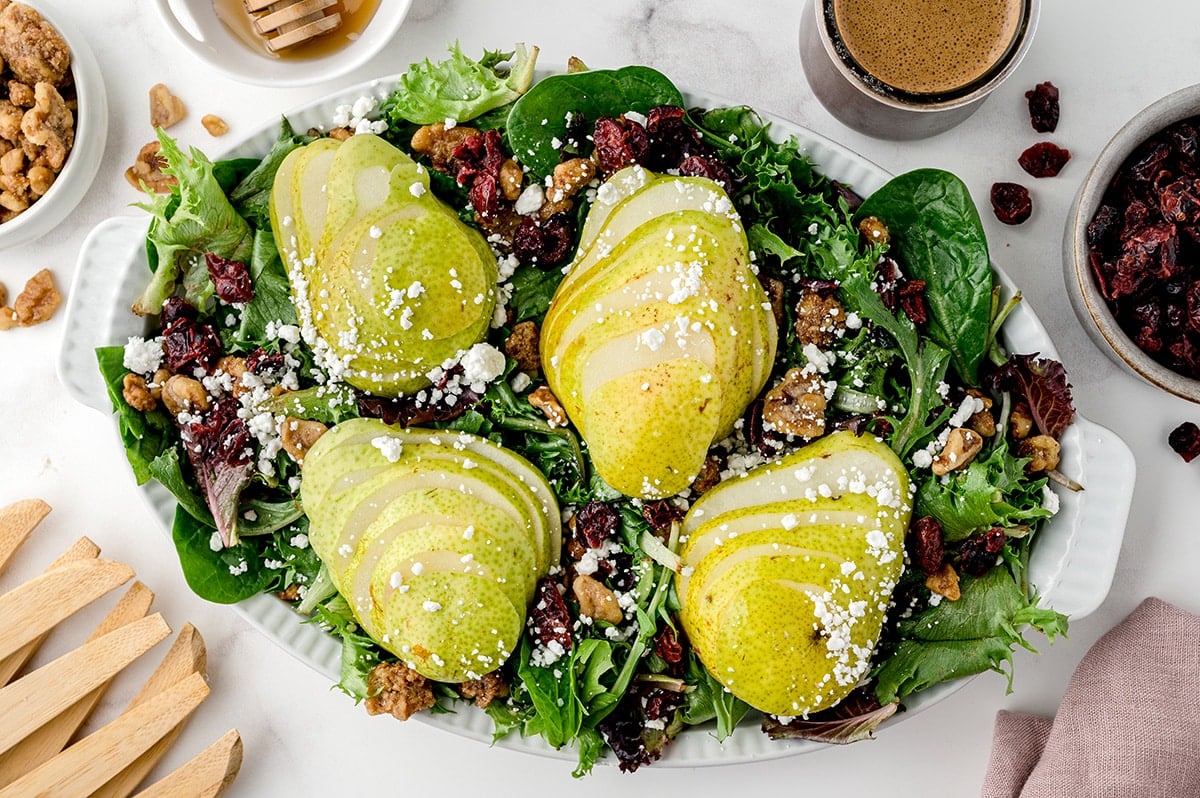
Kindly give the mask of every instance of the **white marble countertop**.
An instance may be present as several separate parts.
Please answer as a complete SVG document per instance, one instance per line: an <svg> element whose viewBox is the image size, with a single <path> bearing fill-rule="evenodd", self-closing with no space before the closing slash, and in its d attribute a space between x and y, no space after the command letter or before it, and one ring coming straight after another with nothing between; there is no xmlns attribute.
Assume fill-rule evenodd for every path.
<svg viewBox="0 0 1200 798"><path fill-rule="evenodd" d="M36 270L48 266L68 286L81 241L94 224L111 215L130 214L135 195L121 175L149 135L146 92L162 80L189 104L191 115L172 132L188 143L217 149L200 125L200 115L217 112L231 124L230 142L285 110L358 80L401 71L413 60L442 54L444 44L457 38L468 53L521 41L540 44L545 61L561 63L575 53L595 67L641 62L662 69L680 85L734 98L800 122L847 145L894 172L930 165L955 171L966 181L983 212L994 260L1008 270L1051 332L1072 378L1079 412L1117 431L1134 450L1140 471L1122 554L1110 595L1098 612L1072 625L1070 636L1035 656L1017 652L1015 692L1006 696L1003 677L985 674L943 703L865 743L765 763L702 769L647 768L632 777L602 766L587 780L572 783L569 764L482 746L418 723L371 717L260 634L233 610L192 597L181 577L172 544L139 498L109 421L70 400L53 371L63 318L37 328L0 333L0 505L23 497L42 496L56 508L4 578L34 574L81 533L93 537L107 556L128 562L157 593L157 606L175 628L190 619L208 640L211 697L196 713L164 767L178 764L232 726L244 736L246 759L231 795L467 794L569 791L573 794L723 794L746 789L851 795L958 796L977 794L988 757L994 713L1003 707L1052 715L1078 661L1097 638L1149 594L1199 612L1200 537L1195 531L1199 466L1184 464L1166 445L1167 432L1183 420L1200 418L1200 408L1152 389L1113 365L1083 332L1064 293L1060 249L1067 210L1089 164L1112 133L1151 100L1194 81L1200 72L1200 5L1186 0L1128 3L1061 0L1045 3L1035 43L1021 67L972 119L948 133L914 144L866 139L835 122L813 98L800 71L797 46L800 0L726 3L709 0L627 0L609 3L463 0L416 0L407 23L388 51L343 81L284 91L240 85L213 74L175 47L146 3L138 0L57 0L87 33L106 80L111 116L105 159L91 191L68 221L40 242L0 253L0 279L14 291ZM1039 138L1029 126L1022 92L1042 80L1052 80L1062 91L1062 120L1053 138L1074 156L1059 178L1034 181L1017 167L1016 154ZM1022 180L1035 191L1036 214L1022 227L1003 227L987 209L987 191L994 180ZM117 681L99 714L108 717L137 690L133 682Z"/></svg>

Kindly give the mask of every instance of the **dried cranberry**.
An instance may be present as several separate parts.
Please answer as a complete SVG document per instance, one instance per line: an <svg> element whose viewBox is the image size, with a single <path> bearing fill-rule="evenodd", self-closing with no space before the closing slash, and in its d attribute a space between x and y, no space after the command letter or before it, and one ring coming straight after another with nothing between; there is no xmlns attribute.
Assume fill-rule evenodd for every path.
<svg viewBox="0 0 1200 798"><path fill-rule="evenodd" d="M283 372L285 365L285 359L283 354L279 352L270 352L260 347L252 351L246 358L246 368L253 373L260 376L269 374L278 375Z"/></svg>
<svg viewBox="0 0 1200 798"><path fill-rule="evenodd" d="M474 177L469 193L469 200L476 213L486 219L496 214L499 209L500 196L498 179L490 175L481 174Z"/></svg>
<svg viewBox="0 0 1200 798"><path fill-rule="evenodd" d="M664 625L657 634L654 640L654 653L669 664L676 664L681 662L683 658L683 647L678 641L674 630L671 626Z"/></svg>
<svg viewBox="0 0 1200 798"><path fill-rule="evenodd" d="M221 344L219 338L210 326L185 318L180 318L163 330L164 346L167 364L172 373L184 372L194 367L209 368L217 360L221 353Z"/></svg>
<svg viewBox="0 0 1200 798"><path fill-rule="evenodd" d="M572 226L566 214L557 214L548 220L540 221L530 216L521 217L520 223L513 235L512 248L513 253L522 263L555 266L564 262L570 254L573 234Z"/></svg>
<svg viewBox="0 0 1200 798"><path fill-rule="evenodd" d="M574 536L582 543L589 548L598 548L614 537L620 525L620 516L609 504L599 501L593 501L588 503L576 513L574 520Z"/></svg>
<svg viewBox="0 0 1200 798"><path fill-rule="evenodd" d="M1168 438L1168 442L1171 448L1182 457L1185 462L1190 462L1200 455L1200 428L1194 422L1184 422L1171 431Z"/></svg>
<svg viewBox="0 0 1200 798"><path fill-rule="evenodd" d="M944 561L943 529L939 521L931 516L924 516L913 521L906 537L906 548L910 561L926 575L932 575L940 569Z"/></svg>
<svg viewBox="0 0 1200 798"><path fill-rule="evenodd" d="M1200 179L1185 176L1166 185L1161 190L1158 198L1160 211L1165 221L1174 223L1195 225L1200 219Z"/></svg>
<svg viewBox="0 0 1200 798"><path fill-rule="evenodd" d="M650 147L645 163L649 168L660 171L679 168L682 161L692 155L710 156L715 154L711 147L703 143L699 132L686 122L684 109L676 106L660 106L651 110L648 116L647 129L650 142Z"/></svg>
<svg viewBox="0 0 1200 798"><path fill-rule="evenodd" d="M1015 225L1021 224L1029 218L1032 212L1032 205L1029 191L1019 184L1008 182L997 182L992 185L990 195L991 205L998 220L1004 224Z"/></svg>
<svg viewBox="0 0 1200 798"><path fill-rule="evenodd" d="M784 444L784 439L779 433L765 428L763 415L764 405L763 399L759 398L751 403L743 417L743 435L748 443L766 457L772 457L778 455Z"/></svg>
<svg viewBox="0 0 1200 798"><path fill-rule="evenodd" d="M1037 84L1033 89L1026 92L1025 96L1028 101L1031 123L1034 130L1040 132L1054 132L1060 118L1059 89L1048 81Z"/></svg>
<svg viewBox="0 0 1200 798"><path fill-rule="evenodd" d="M959 550L959 570L969 575L977 577L984 575L996 565L998 556L1006 544L1006 537L1003 530L998 527L993 527L985 532L975 534L963 541Z"/></svg>
<svg viewBox="0 0 1200 798"><path fill-rule="evenodd" d="M654 531L659 532L669 529L673 523L681 521L685 514L684 510L669 499L660 499L662 500L644 502L641 509L641 513L643 517Z"/></svg>
<svg viewBox="0 0 1200 798"><path fill-rule="evenodd" d="M482 174L498 179L501 166L506 158L502 149L502 136L498 130L493 129L480 134L469 136L453 152L456 168L456 180L459 185L466 185Z"/></svg>
<svg viewBox="0 0 1200 798"><path fill-rule="evenodd" d="M928 322L928 310L925 298L926 281L921 280L905 280L897 288L897 300L900 307L908 316L914 324L923 325Z"/></svg>
<svg viewBox="0 0 1200 798"><path fill-rule="evenodd" d="M248 268L245 263L224 258L210 252L205 254L205 261L216 295L223 301L229 303L243 303L251 301L255 295Z"/></svg>
<svg viewBox="0 0 1200 798"><path fill-rule="evenodd" d="M1120 212L1111 205L1102 205L1087 226L1086 238L1089 246L1095 247L1108 241L1117 233L1123 220Z"/></svg>
<svg viewBox="0 0 1200 798"><path fill-rule="evenodd" d="M164 302L161 312L160 322L165 329L179 319L195 321L198 317L197 309L191 304L180 297L172 296Z"/></svg>
<svg viewBox="0 0 1200 798"><path fill-rule="evenodd" d="M571 632L572 622L562 595L556 582L547 576L538 581L530 613L529 620L530 630L535 639L543 646L548 647L554 642L561 646L563 652L570 651L572 644Z"/></svg>
<svg viewBox="0 0 1200 798"><path fill-rule="evenodd" d="M415 394L392 399L361 394L357 398L357 406L361 415L378 418L389 424L414 425L436 421L443 422L457 419L481 401L482 396L461 383L464 368L459 364L445 371L441 379L427 390Z"/></svg>
<svg viewBox="0 0 1200 798"><path fill-rule="evenodd" d="M1039 178L1056 176L1070 159L1070 152L1050 142L1039 142L1026 149L1018 158L1019 165L1033 177Z"/></svg>
<svg viewBox="0 0 1200 798"><path fill-rule="evenodd" d="M1154 141L1149 146L1139 149L1135 154L1139 159L1128 167L1128 173L1131 178L1137 181L1148 182L1161 171L1171 154L1171 147L1165 141Z"/></svg>
<svg viewBox="0 0 1200 798"><path fill-rule="evenodd" d="M595 153L601 169L606 174L611 174L630 164L643 162L649 150L649 137L644 127L625 118L602 117L596 122L593 134Z"/></svg>
<svg viewBox="0 0 1200 798"><path fill-rule="evenodd" d="M188 424L186 431L195 451L203 454L205 458L236 466L249 463L252 450L251 435L245 421L238 416L240 402L232 396L226 396L216 402L196 420Z"/></svg>
<svg viewBox="0 0 1200 798"><path fill-rule="evenodd" d="M714 156L707 156L694 155L684 158L679 165L679 173L686 176L696 176L710 179L719 184L728 191L732 191L734 185L733 174L724 163Z"/></svg>

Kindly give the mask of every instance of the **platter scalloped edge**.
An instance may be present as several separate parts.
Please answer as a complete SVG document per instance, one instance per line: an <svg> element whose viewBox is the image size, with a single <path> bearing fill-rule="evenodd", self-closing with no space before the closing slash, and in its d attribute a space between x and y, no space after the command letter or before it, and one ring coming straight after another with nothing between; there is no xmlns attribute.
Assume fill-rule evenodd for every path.
<svg viewBox="0 0 1200 798"><path fill-rule="evenodd" d="M1107 594L1115 570L1133 490L1135 468L1131 451L1113 432L1079 417L1063 437L1063 460L1059 469L1086 486L1084 494L1060 490L1060 511L1040 533L1030 565L1031 582L1037 586L1044 602L1077 620L1096 609ZM126 311L141 289L147 270L144 251L145 218L124 216L103 221L83 244L68 305L67 320L58 365L60 380L77 401L108 413L110 406L92 354L94 346L123 343L129 336L144 334L141 320ZM682 732L654 767L692 767L766 760L826 748L826 744L803 741L772 741L749 722L721 743L711 729L701 726ZM287 604L264 593L234 606L243 617L286 651L336 682L340 671L340 644L312 624L303 623ZM774 136L794 136L802 150L825 175L847 184L865 196L882 186L892 176L879 166L840 145L797 124L768 114ZM343 89L284 114L297 130L327 126L337 106L367 95L383 100L399 78L396 74ZM1022 303L1007 320L1004 337L1010 351L1058 357L1053 342L1030 308ZM492 743L492 722L485 713L468 709L451 714L417 715L423 722L481 742ZM890 734L903 720L946 699L969 681L961 679L930 688L905 702L905 709L881 726L880 734ZM274 120L214 158L263 156L279 132ZM575 750L553 750L543 740L511 734L495 746L567 760L576 759ZM175 502L168 490L151 481L139 490L167 531L171 526ZM688 105L714 107L730 103L707 95L684 92ZM1005 292L1010 296L1017 288L999 267L995 268ZM610 756L599 762L614 763Z"/></svg>

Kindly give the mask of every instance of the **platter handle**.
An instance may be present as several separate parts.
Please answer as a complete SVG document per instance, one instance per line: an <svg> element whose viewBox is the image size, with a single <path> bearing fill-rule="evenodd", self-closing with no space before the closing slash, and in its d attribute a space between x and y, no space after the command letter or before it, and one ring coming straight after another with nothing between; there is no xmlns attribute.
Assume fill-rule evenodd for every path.
<svg viewBox="0 0 1200 798"><path fill-rule="evenodd" d="M67 302L66 319L57 364L59 380L74 400L107 414L112 410L105 384L98 369L94 351L97 347L125 343L128 336L145 334L144 322L129 311L129 302L121 301L123 297L137 298L149 276L145 268L129 268L132 260L145 261L144 249L149 217L112 217L98 224L88 235L82 244Z"/></svg>

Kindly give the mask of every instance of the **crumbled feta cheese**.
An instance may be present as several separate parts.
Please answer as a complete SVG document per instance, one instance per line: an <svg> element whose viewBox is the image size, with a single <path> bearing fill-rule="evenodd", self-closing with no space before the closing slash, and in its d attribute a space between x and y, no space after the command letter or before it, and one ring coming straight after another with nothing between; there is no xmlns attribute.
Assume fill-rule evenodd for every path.
<svg viewBox="0 0 1200 798"><path fill-rule="evenodd" d="M162 338L154 338L148 341L139 336L134 336L129 338L124 348L123 365L127 370L144 375L150 375L157 371L161 364L164 356Z"/></svg>
<svg viewBox="0 0 1200 798"><path fill-rule="evenodd" d="M536 183L532 183L524 189L514 204L514 209L517 214L522 215L528 215L536 212L543 206L545 196L542 187Z"/></svg>
<svg viewBox="0 0 1200 798"><path fill-rule="evenodd" d="M398 462L402 454L403 447L400 440L386 435L374 438L371 442L372 446L378 449L389 462L393 463Z"/></svg>

